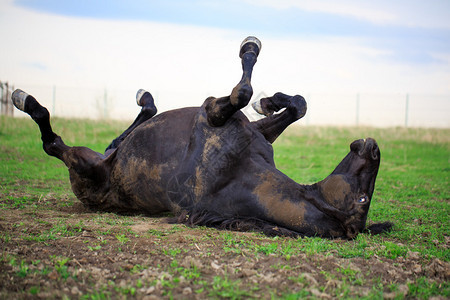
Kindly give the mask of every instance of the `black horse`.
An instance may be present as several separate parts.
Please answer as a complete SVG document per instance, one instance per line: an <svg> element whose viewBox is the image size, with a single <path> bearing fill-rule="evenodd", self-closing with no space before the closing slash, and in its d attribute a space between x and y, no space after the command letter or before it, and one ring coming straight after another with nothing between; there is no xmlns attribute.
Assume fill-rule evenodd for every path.
<svg viewBox="0 0 450 300"><path fill-rule="evenodd" d="M242 61L243 77L228 96L219 98L210 97L199 107L183 108L166 112L155 116L157 111L151 93L139 89L136 99L142 109L134 123L107 148L104 155L83 147L69 147L52 131L48 110L40 105L35 98L20 90L14 91L12 98L16 107L29 114L39 126L45 152L63 161L68 168L73 191L79 200L91 209L97 210L135 212L153 214L170 211L176 215L176 222L239 230L258 230L270 235L311 236L353 238L365 229L366 220L380 163L380 151L374 139L356 140L350 146L350 152L327 178L313 185L302 185L295 182L278 170L274 165L272 142L292 123L306 115L306 103L304 98L298 95L293 96L277 93L271 97L261 99L253 105L255 110L267 117L251 123L240 110L248 104L253 92L251 84L252 70L261 49L261 43L256 37L247 37L241 45L239 55ZM374 234L390 229L391 223L374 224L368 229Z"/></svg>

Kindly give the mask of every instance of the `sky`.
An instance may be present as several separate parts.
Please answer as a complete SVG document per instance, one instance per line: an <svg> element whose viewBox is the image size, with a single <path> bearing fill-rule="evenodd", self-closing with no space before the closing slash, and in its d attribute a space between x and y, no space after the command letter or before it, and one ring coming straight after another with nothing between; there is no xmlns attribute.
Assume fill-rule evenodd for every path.
<svg viewBox="0 0 450 300"><path fill-rule="evenodd" d="M2 39L0 50L0 80L7 81L39 91L39 87L52 86L81 89L115 89L125 91L145 88L153 93L163 110L182 106L201 105L206 95L221 96L228 94L241 77L241 68L238 54L240 42L248 35L256 35L262 42L262 50L255 68L252 82L256 93L263 92L269 95L279 91L292 94L343 93L404 93L450 94L450 0L409 1L321 0L312 1L276 0L200 0L192 1L172 0L138 1L108 0L91 1L85 0L0 0L0 35Z"/></svg>

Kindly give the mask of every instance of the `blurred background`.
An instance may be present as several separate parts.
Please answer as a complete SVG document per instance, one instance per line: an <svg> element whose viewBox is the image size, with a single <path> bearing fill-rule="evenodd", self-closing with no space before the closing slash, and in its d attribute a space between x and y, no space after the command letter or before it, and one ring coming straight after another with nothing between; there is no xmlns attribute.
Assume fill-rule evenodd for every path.
<svg viewBox="0 0 450 300"><path fill-rule="evenodd" d="M252 101L279 92L304 95L308 103L308 114L297 123L307 125L360 126L450 127L450 0L415 1L373 1L215 0L182 1L68 0L0 0L0 93L5 100L14 88L20 88L35 96L54 116L79 118L134 119L140 109L135 103L136 90L143 88L153 93L159 112L186 106L200 106L206 97L228 95L241 76L241 65L238 55L240 42L248 35L257 36L262 42L262 50L254 69L252 83L254 90ZM253 120L259 117L248 108L244 112ZM14 108L14 115L20 117L25 115ZM12 110L2 105L2 113Z"/></svg>

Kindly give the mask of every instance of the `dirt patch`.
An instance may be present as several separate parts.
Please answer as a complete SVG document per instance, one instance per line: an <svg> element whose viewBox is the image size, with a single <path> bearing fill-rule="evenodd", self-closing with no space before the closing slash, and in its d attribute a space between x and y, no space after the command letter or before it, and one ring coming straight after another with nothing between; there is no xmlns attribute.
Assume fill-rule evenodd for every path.
<svg viewBox="0 0 450 300"><path fill-rule="evenodd" d="M11 199L3 197L0 220L1 243L0 278L0 298L80 298L126 298L132 296L142 299L165 298L201 299L208 298L276 298L289 296L321 298L366 297L402 298L415 296L413 288L422 280L428 285L435 285L438 295L448 293L449 263L435 258L427 258L414 252L392 259L374 256L367 258L343 258L334 250L315 253L289 248L297 240L266 237L256 233L232 232L200 227L195 228L168 224L165 218L156 218L144 216L124 216L108 213L98 213L89 211L72 197L62 201L48 196L38 204L25 203L17 207L11 204ZM337 240L336 244L353 242Z"/></svg>

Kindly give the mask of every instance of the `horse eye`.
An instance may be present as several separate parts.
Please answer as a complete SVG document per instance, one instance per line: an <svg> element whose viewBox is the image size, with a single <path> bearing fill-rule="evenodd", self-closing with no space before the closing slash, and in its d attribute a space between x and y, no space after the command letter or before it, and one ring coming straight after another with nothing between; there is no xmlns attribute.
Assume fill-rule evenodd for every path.
<svg viewBox="0 0 450 300"><path fill-rule="evenodd" d="M358 201L360 203L364 203L368 200L366 196L362 197L360 197Z"/></svg>

